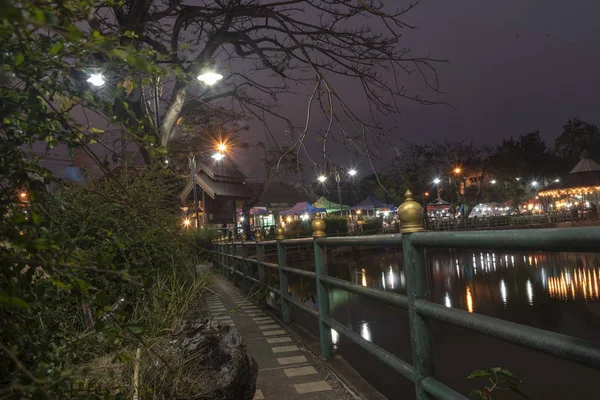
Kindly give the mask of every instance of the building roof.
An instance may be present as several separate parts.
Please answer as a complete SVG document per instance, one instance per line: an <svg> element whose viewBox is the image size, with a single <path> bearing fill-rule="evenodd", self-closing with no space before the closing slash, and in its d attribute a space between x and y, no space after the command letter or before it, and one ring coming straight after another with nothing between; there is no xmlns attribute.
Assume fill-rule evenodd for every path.
<svg viewBox="0 0 600 400"><path fill-rule="evenodd" d="M211 158L203 158L197 161L197 172L203 172L213 180L228 181L240 183L245 182L245 176L240 171L235 163L228 157L225 157L218 161Z"/></svg>
<svg viewBox="0 0 600 400"><path fill-rule="evenodd" d="M218 161L212 162L207 159L202 159L196 162L196 183L208 196L214 199L218 196L227 197L232 197L240 199L249 199L253 196L253 192L246 184L244 175L239 170L236 164L227 158ZM189 180L180 195L181 201L185 201L189 195L193 188L191 180Z"/></svg>
<svg viewBox="0 0 600 400"><path fill-rule="evenodd" d="M571 170L570 174L563 178L558 182L553 183L538 193L541 196L555 196L584 193L589 192L600 192L600 165L588 158L586 150L582 155L578 164Z"/></svg>

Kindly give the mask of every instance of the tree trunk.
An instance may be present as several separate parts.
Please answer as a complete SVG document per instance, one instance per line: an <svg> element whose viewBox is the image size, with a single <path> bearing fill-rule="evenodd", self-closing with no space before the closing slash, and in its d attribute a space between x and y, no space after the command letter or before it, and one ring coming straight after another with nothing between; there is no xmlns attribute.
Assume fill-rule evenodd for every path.
<svg viewBox="0 0 600 400"><path fill-rule="evenodd" d="M186 96L187 94L188 84L180 82L177 82L173 92L171 103L169 105L163 116L159 131L160 137L160 146L166 147L170 138L173 127L176 122L185 103Z"/></svg>

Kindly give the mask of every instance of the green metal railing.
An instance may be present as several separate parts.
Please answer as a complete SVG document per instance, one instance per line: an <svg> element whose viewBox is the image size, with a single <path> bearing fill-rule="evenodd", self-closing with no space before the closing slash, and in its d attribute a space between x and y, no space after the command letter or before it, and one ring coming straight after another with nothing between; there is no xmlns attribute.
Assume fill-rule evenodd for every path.
<svg viewBox="0 0 600 400"><path fill-rule="evenodd" d="M403 224L402 234L378 235L355 237L324 237L324 224L322 220L313 221L313 238L285 239L279 227L278 240L264 241L247 242L243 241L225 243L217 241L214 252L216 264L229 276L242 277L244 289L248 292L250 282L262 285L280 297L283 323L290 323L290 306L296 307L318 319L321 354L326 360L332 356L331 328L374 356L400 374L414 382L418 399L467 399L463 396L435 379L431 320L437 320L595 369L600 370L600 345L569 336L444 306L430 301L424 253L426 248L522 250L578 252L597 252L600 248L600 227L581 228L462 232L424 232L421 226L422 210L407 191L407 199L399 209L399 217ZM406 310L409 316L413 366L366 339L330 317L329 287L337 288ZM357 245L366 246L397 246L402 248L407 279L407 296L370 288L329 276L327 269L326 248ZM318 312L288 295L288 274L295 274L316 280ZM294 268L287 265L287 247L312 244L314 248L315 272ZM267 284L266 268L277 270L279 275L279 289ZM277 246L277 264L265 262L265 247ZM249 273L251 264L257 268L258 278ZM255 249L255 258L248 258L249 248Z"/></svg>

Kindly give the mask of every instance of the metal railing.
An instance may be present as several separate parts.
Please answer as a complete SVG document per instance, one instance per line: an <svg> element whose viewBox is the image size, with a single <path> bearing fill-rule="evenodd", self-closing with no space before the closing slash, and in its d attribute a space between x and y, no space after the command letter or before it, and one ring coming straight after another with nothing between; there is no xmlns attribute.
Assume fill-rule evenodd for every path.
<svg viewBox="0 0 600 400"><path fill-rule="evenodd" d="M402 234L378 235L354 237L325 237L323 220L313 220L313 238L285 239L283 230L279 230L277 240L263 241L246 242L242 241L225 243L221 240L215 243L215 262L229 276L241 276L246 291L250 290L250 282L262 285L280 297L283 323L290 323L290 306L296 307L318 319L321 356L328 360L332 355L332 343L331 328L336 331L415 384L417 399L467 399L463 395L436 380L434 374L433 338L430 321L437 320L595 369L600 370L600 345L569 336L444 306L430 301L424 253L425 248L522 250L578 252L597 252L600 248L600 227L556 229L500 230L472 232L424 232L421 223L423 212L419 204L413 201L409 191L406 200L399 208L399 217L403 224ZM329 287L337 288L408 311L413 361L412 365L362 337L330 316ZM329 276L327 268L326 247L357 246L397 246L402 248L407 279L407 296L370 288ZM288 294L288 273L316 279L318 312ZM313 244L315 272L290 267L287 262L287 247ZM277 270L279 275L279 289L267 284L266 268ZM265 262L265 247L276 246L278 263ZM258 277L248 272L251 265L257 268ZM255 250L254 258L247 257L250 248Z"/></svg>

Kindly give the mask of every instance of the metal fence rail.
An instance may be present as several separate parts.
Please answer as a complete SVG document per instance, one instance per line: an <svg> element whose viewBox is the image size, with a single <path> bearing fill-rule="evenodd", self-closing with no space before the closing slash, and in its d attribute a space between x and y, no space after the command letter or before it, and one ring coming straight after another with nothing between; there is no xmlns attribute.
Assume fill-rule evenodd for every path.
<svg viewBox="0 0 600 400"><path fill-rule="evenodd" d="M478 248L512 250L540 250L574 252L598 251L600 247L600 227L581 228L462 232L424 232L421 224L423 213L421 206L413 200L408 191L405 202L399 208L399 216L402 223L402 234L376 235L356 237L325 237L325 224L320 218L313 221L313 238L287 239L282 228L276 228L276 241L263 241L259 231L255 242L219 240L215 242L214 252L216 264L231 280L241 276L243 286L248 293L250 283L259 284L280 297L283 322L290 323L289 307L293 306L318 319L321 354L326 360L332 356L331 328L358 345L398 373L414 382L418 399L467 399L434 378L433 338L430 323L432 319L438 320L595 369L600 370L600 344L540 329L447 307L429 301L429 294L424 253L424 248ZM329 287L334 287L408 311L413 361L412 365L365 339L330 316ZM337 246L397 246L402 248L407 279L407 296L400 295L358 285L354 283L329 276L327 271L326 248ZM288 273L316 280L318 312L288 294ZM287 265L287 250L292 247L313 244L315 272L295 268ZM266 268L279 271L279 288L270 286L267 277ZM277 247L277 263L265 262L265 248ZM248 258L248 249L255 248L255 258ZM256 265L256 273L249 270Z"/></svg>

